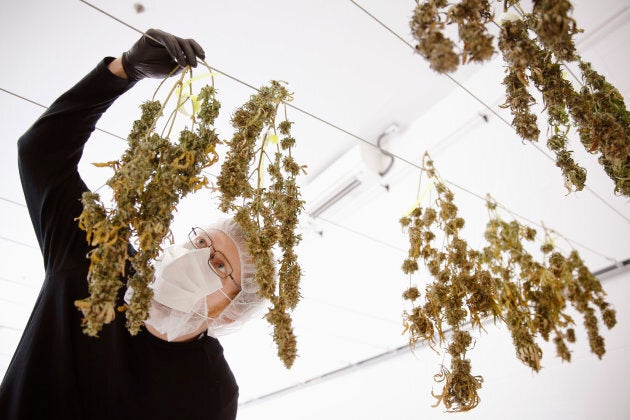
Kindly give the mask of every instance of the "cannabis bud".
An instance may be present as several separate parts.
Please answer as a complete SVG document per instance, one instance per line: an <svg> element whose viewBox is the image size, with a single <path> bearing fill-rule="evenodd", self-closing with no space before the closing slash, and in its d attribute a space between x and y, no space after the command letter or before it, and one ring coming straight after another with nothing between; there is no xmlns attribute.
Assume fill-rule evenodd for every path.
<svg viewBox="0 0 630 420"><path fill-rule="evenodd" d="M442 403L450 411L467 411L477 406L480 400L477 392L482 386L483 378L471 374L471 361L465 357L472 344L472 337L464 328L468 322L481 330L483 321L491 317L497 322L504 322L511 332L516 357L535 371L540 371L543 352L536 341L539 336L547 342L552 334L557 356L568 362L572 357L566 342L575 343L574 321L566 312L567 302L584 316L584 322L592 352L601 358L605 351L604 340L599 333L594 307L599 309L604 324L611 329L616 323L616 313L605 300L605 293L596 277L589 271L575 249L567 257L555 249L550 231L545 228L545 238L542 248L542 260L537 260L523 244L536 241L536 230L515 220L505 221L499 217L496 202L488 196L487 205L490 216L484 236L488 244L481 252L470 248L458 233L464 223L454 202L454 194L440 178L429 156L425 154L423 167L433 180L437 197L429 207L418 207L399 221L409 238L409 251L401 269L406 275L418 271L418 260L422 258L434 281L426 286L424 302L418 302L421 292L415 287L409 287L403 294L403 298L412 302L412 310L403 312L404 331L409 333L409 344L413 347L420 339L435 350L436 345L448 341L446 347L451 359L451 370L443 366L434 379L443 385L442 392L432 394L437 399L436 406ZM453 334L446 340L444 322ZM440 238L441 248L435 246L435 238Z"/></svg>
<svg viewBox="0 0 630 420"><path fill-rule="evenodd" d="M234 219L242 228L246 238L248 250L256 265L255 277L259 287L259 294L270 301L273 305L265 317L274 327L273 337L278 347L278 354L287 368L291 367L297 355L297 341L293 331L290 313L300 300L299 284L301 276L301 269L294 249L302 239L297 231L299 215L304 208L296 178L306 168L298 164L290 154L295 141L291 134L291 122L286 119L277 125L276 118L279 106L286 106L286 102L292 100L292 95L280 82L272 81L269 86L263 87L233 114L232 121L235 131L233 138L227 142L229 149L217 180L217 187L220 193L220 210L235 212ZM277 271L272 250L277 247L281 255ZM265 186L265 171L269 177L269 185ZM278 142L279 132L282 137Z"/></svg>
<svg viewBox="0 0 630 420"><path fill-rule="evenodd" d="M630 114L619 91L602 76L593 70L591 64L582 60L575 47L574 36L581 32L575 20L570 16L573 6L569 0L533 0L530 14L525 11L518 0L505 0L498 41L498 46L506 66L506 75L502 81L506 92L506 101L501 107L509 108L513 116L512 125L519 136L528 141L538 141L541 131L552 133L547 140L548 149L556 155L556 166L561 170L567 191L580 191L586 186L587 171L575 161L568 147L568 134L574 127L587 152L599 154L598 161L613 182L615 193L630 196ZM418 0L410 24L412 34L418 42L415 48L430 64L431 68L440 73L449 73L457 70L460 63L483 62L491 58L494 52L493 37L487 30L488 24L495 24L489 2L484 0L462 0L449 3L444 0ZM581 71L583 87L578 91L564 78L562 68L570 62L577 62ZM536 89L542 96L549 129L541 130L537 115L531 108L535 101L530 89ZM444 34L446 26L456 23L461 44L455 43ZM506 12L514 7L521 16Z"/></svg>
<svg viewBox="0 0 630 420"><path fill-rule="evenodd" d="M88 255L91 262L88 275L90 297L74 302L83 314L83 327L85 333L96 337L103 326L115 318L115 306L119 289L124 285L121 279L129 274L128 284L134 292L129 304L119 308L126 311L127 327L132 334L136 335L147 316L152 293L148 285L153 281L154 271L151 261L158 257L163 240L169 233L174 211L180 199L206 185L207 181L201 171L218 161L215 146L220 142L213 127L220 105L215 96L214 85L202 88L198 97L200 101L198 112L191 114L191 128L182 130L177 141L170 139L170 131L157 134L156 125L175 89L180 88L178 104L166 122L164 130L170 121L172 127L180 107L186 103L181 92L185 75L193 71L187 67L171 90L163 104L154 100L143 103L141 118L135 121L128 137L128 147L119 160L95 165L114 169L114 175L106 182L113 192L114 207L107 209L96 193L85 192L82 199L83 210L78 219L79 227L86 232L87 241L93 248ZM133 257L127 252L131 236L138 237L139 249Z"/></svg>

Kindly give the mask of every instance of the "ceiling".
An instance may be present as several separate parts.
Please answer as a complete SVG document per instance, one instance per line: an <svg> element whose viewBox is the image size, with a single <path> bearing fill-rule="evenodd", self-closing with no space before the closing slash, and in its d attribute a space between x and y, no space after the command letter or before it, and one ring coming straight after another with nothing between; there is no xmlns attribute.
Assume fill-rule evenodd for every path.
<svg viewBox="0 0 630 420"><path fill-rule="evenodd" d="M407 246L397 221L416 201L422 153L429 150L442 177L451 183L461 215L467 220L464 234L472 246L480 246L487 215L482 198L487 192L520 218L551 227L569 240L556 239L562 248L576 247L593 272L630 257L630 212L627 199L613 195L611 181L575 139L571 139L575 158L588 169L588 190L567 195L561 176L544 145L523 144L508 123L512 117L501 108L503 65L499 56L486 65L464 67L450 77L436 74L404 41L412 42L407 24L415 2L405 0L249 1L185 1L143 0L144 12L136 13L133 1L95 0L89 4L76 0L3 2L0 17L0 51L9 65L0 66L0 122L3 126L0 195L0 373L5 371L31 310L44 275L19 183L15 142L49 104L107 56L118 56L138 39L138 33L103 12L143 31L152 27L197 40L205 49L208 63L224 74L216 77L223 113L217 126L222 136L230 137L229 114L254 92L234 78L258 87L272 79L285 80L295 94L294 105L318 118L288 109L297 140L296 159L309 167L301 182L309 213L346 180L356 176L362 184L316 218L302 217L301 228L304 238L298 253L304 273L302 284L303 299L293 314L300 357L288 372L276 357L269 327L262 321L253 322L237 334L221 339L241 390L241 418L302 418L329 417L400 418L440 415L441 409L430 409L432 377L443 357L421 348L413 355L405 347L400 315L406 306L400 296L409 281L399 269ZM571 411L575 395L590 395L577 385L586 380L608 408L608 418L630 410L615 380L630 373L624 354L630 315L622 306L630 295L627 273L603 283L619 313L620 324L605 336L610 350L601 362L589 354L584 338L576 344L573 364L559 364L550 348L543 362L548 368L536 376L515 362L508 334L492 326L479 338L472 364L485 378L482 400L484 418L500 418L513 406L540 416L543 412L566 418L588 418L588 409ZM630 35L630 0L575 1L574 17L585 32L578 37L578 50L629 99L627 43ZM100 120L97 127L124 138L138 114L138 105L151 97L159 81L145 80L121 97ZM85 150L81 173L90 187L99 188L112 173L89 164L118 158L126 146L120 139L97 130ZM203 191L181 203L172 229L182 239L192 223L218 214L209 191ZM394 123L400 128L384 139L387 149L399 157L384 178L371 171L379 157L370 146ZM421 286L428 280L424 273L411 280ZM315 401L327 401L305 411ZM520 397L532 394L533 403ZM387 30L366 11L400 37Z"/></svg>

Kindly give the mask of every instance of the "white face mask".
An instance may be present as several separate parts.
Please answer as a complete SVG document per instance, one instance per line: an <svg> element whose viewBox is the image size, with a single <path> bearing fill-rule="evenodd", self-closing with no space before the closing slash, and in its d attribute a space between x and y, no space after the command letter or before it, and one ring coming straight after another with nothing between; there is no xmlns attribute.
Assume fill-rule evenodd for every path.
<svg viewBox="0 0 630 420"><path fill-rule="evenodd" d="M163 257L156 269L156 279L150 286L154 292L154 300L169 308L183 312L191 312L195 304L201 299L222 288L222 281L210 268L208 264L210 249L189 249L181 245L174 245L165 249Z"/></svg>
<svg viewBox="0 0 630 420"><path fill-rule="evenodd" d="M163 258L157 264L155 281L149 286L155 292L149 311L149 317L145 322L167 336L167 340L171 341L177 338L200 330L204 323L208 329L213 319L208 317L207 296L218 291L231 301L222 289L222 283L217 274L213 272L208 265L210 249L191 249L183 245L173 245L164 250ZM133 290L129 288L125 296L125 301L129 303Z"/></svg>

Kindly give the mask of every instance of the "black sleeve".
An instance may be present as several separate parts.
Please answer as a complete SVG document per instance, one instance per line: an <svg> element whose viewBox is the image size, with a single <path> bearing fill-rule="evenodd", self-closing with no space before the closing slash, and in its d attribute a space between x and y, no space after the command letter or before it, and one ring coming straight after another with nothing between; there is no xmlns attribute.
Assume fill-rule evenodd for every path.
<svg viewBox="0 0 630 420"><path fill-rule="evenodd" d="M45 270L49 273L74 265L76 258L84 258L87 247L84 233L78 227L75 218L82 212L81 194L88 189L80 176L77 167L82 154L84 145L95 128L97 121L118 97L135 85L132 81L118 77L108 70L107 65L115 58L106 56L96 67L74 86L55 101L18 140L18 163L23 190L29 212L44 260Z"/></svg>
<svg viewBox="0 0 630 420"><path fill-rule="evenodd" d="M226 405L221 408L220 412L217 413L216 420L232 420L236 419L238 406L238 390L233 396L227 403Z"/></svg>

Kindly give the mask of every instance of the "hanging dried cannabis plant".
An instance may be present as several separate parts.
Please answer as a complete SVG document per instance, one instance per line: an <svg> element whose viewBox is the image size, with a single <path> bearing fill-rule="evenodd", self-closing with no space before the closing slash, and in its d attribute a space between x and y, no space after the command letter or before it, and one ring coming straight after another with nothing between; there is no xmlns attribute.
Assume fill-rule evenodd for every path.
<svg viewBox="0 0 630 420"><path fill-rule="evenodd" d="M548 116L548 124L553 133L547 142L547 146L556 156L556 165L561 169L565 179L565 186L570 191L584 189L587 171L571 158L571 151L567 150L567 136L571 125L567 111L568 100L574 93L571 83L563 77L560 64L552 60L552 54L540 48L536 42L529 38L527 25L523 20L505 21L499 40L499 47L508 66L508 74L505 79L507 101L505 106L509 106L514 117L513 124L518 134L525 140L537 141L540 131L537 125L536 116L529 108L535 103L527 88L531 79L536 88L541 92Z"/></svg>
<svg viewBox="0 0 630 420"><path fill-rule="evenodd" d="M545 257L538 263L522 244L535 241L536 231L515 221L507 222L498 217L495 202L489 197L488 206L491 217L484 236L490 245L484 249L484 261L493 273L501 276L502 282L499 288L505 321L511 331L518 358L537 372L540 368L540 360L542 353L539 346L533 342L538 334L547 342L551 333L555 334L554 342L557 349L557 355L566 361L570 361L570 354L564 340L574 336L574 332L569 332L574 321L566 313L566 301L571 302L575 309L584 316L592 352L601 358L605 351L604 340L598 333L597 321L591 303L599 308L603 319L609 329L616 324L615 313L604 300L605 294L598 279L591 274L575 249L567 257L555 249L549 232L545 231L545 240L541 248Z"/></svg>
<svg viewBox="0 0 630 420"><path fill-rule="evenodd" d="M592 153L600 152L599 161L608 175L615 183L615 192L630 197L630 113L626 107L623 97L617 89L607 81L604 77L593 70L591 64L580 59L579 64L582 74L584 85L580 92L572 95L568 101L571 116L579 128L580 139L586 150Z"/></svg>
<svg viewBox="0 0 630 420"><path fill-rule="evenodd" d="M569 15L573 8L571 2L567 0L533 0L533 7L532 14L529 19L531 29L536 33L538 41L549 51L553 52L558 60L569 61L573 61L576 56L575 44L573 38L574 35L580 32L575 21Z"/></svg>
<svg viewBox="0 0 630 420"><path fill-rule="evenodd" d="M537 140L534 115L529 109L533 101L526 102L512 93L517 89L522 96L529 95L527 89L530 80L542 95L548 118L548 124L553 134L548 139L547 146L556 156L556 165L562 170L568 190L583 190L586 180L586 170L576 163L567 149L567 136L571 127L577 127L581 141L589 153L601 153L599 161L615 184L615 192L630 196L630 116L621 94L577 55L572 37L579 32L573 19L566 15L571 8L569 1L535 1L533 13L520 20L504 22L499 40L499 47L508 66L508 76L504 81L507 94L506 106L511 108L514 119L513 124L521 138L532 141ZM564 78L561 66L562 60L578 62L585 85L578 94L572 84ZM535 31L538 38L530 39L528 29ZM515 71L518 76L518 81L509 78ZM524 113L528 114L528 119L521 118Z"/></svg>
<svg viewBox="0 0 630 420"><path fill-rule="evenodd" d="M429 176L435 180L437 193L436 206L423 209L417 206L408 217L403 217L400 222L409 234L410 246L408 258L403 262L403 273L410 274L418 270L418 259L422 258L435 281L426 287L426 303L422 306L414 306L411 313L403 312L403 324L410 332L410 345L414 345L420 338L433 347L437 336L440 346L444 340L444 321L453 332L447 348L451 359L451 370L444 368L435 377L436 381L445 383L442 392L434 395L437 399L436 406L443 402L448 411L467 411L477 406L479 402L477 390L481 388L482 378L471 374L470 362L465 356L472 343L472 338L464 328L469 316L475 326L481 327L481 319L491 315L496 317L500 314L493 282L488 272L481 269L481 254L471 249L459 235L459 231L464 225L464 219L458 216L458 209L453 202L454 194L439 178L427 153L423 162ZM414 303L421 296L416 287L410 287L403 296ZM432 245L436 237L434 229L443 232L444 244L441 250Z"/></svg>
<svg viewBox="0 0 630 420"><path fill-rule="evenodd" d="M515 221L507 222L499 218L494 200L487 198L490 217L485 234L488 245L481 252L471 249L459 235L459 231L464 225L464 219L458 216L453 193L439 177L430 158L425 153L424 168L433 181L438 197L428 208L418 207L399 221L409 236L410 248L402 267L404 274L411 274L419 270L418 259L422 258L434 281L427 285L423 304L418 304L421 294L417 287L411 285L403 294L403 298L412 302L413 310L403 312L403 326L409 333L410 347L421 340L435 350L445 339L443 322L449 326L452 334L446 348L451 358L451 369L444 368L433 378L438 382L445 382L442 391L434 395L437 400L436 406L442 403L450 411L468 411L479 404L478 392L484 378L471 375L471 362L465 357L473 339L465 328L468 323L481 330L483 321L490 318L504 322L510 330L518 359L535 371L541 368L542 350L535 340L539 335L547 342L553 333L558 356L570 362L570 353L566 342L575 342L573 320L566 313L566 305L568 301L583 314L592 352L601 358L605 351L603 339L600 335L593 305L599 309L605 324L609 329L615 325L615 312L605 300L605 294L599 282L587 268L574 249L567 258L556 250L550 238L550 232L545 231L545 242L541 248L545 257L539 262L526 250L525 243L535 241L536 230ZM438 237L445 241L440 249L433 246Z"/></svg>
<svg viewBox="0 0 630 420"><path fill-rule="evenodd" d="M292 123L286 119L280 123L276 125L276 116L280 105L292 100L291 93L279 82L273 81L262 89L233 114L232 123L236 130L232 139L228 143L229 149L217 181L217 187L221 194L220 210L235 212L235 220L243 230L247 241L249 253L253 257L256 267L255 278L260 288L259 292L262 297L269 299L273 306L266 315L268 322L274 326L274 340L278 347L278 355L287 368L291 367L297 355L296 341L289 312L295 308L300 298L299 287L301 272L294 249L302 238L296 233L299 213L304 209L295 177L305 168L296 163L291 154L295 141L290 132ZM281 255L277 278L272 249L279 246ZM270 178L270 186L264 187L265 165ZM279 141L278 131L282 137Z"/></svg>
<svg viewBox="0 0 630 420"><path fill-rule="evenodd" d="M443 73L455 71L460 63L464 64L468 62L481 62L489 60L495 52L492 43L493 38L487 31L486 25L492 18L489 1L485 0L464 0L455 4L449 3L445 0L429 0L421 2L416 0L417 5L414 11L410 24L413 36L419 42L415 49L430 62L431 68L438 72ZM456 54L455 49L457 45L443 33L445 26L452 23L457 23L459 36L461 43L461 54Z"/></svg>
<svg viewBox="0 0 630 420"><path fill-rule="evenodd" d="M132 268L128 284L134 291L130 304L123 307L126 311L127 327L132 334L136 335L147 316L152 292L147 286L153 279L154 269L151 263L159 254L162 242L168 234L176 205L184 196L205 186L208 182L200 172L217 161L215 146L220 142L213 128L213 123L219 112L220 104L215 96L214 84L202 88L199 95L193 95L190 82L184 83L184 76L193 70L186 67L163 103L154 100L145 102L141 107L143 116L134 122L128 141L129 145L120 160L96 165L111 167L116 172L106 183L113 191L115 206L107 210L97 193L85 192L82 200L84 208L78 219L80 228L86 232L88 242L93 248L88 255L91 261L88 277L90 297L74 302L83 314L84 332L95 337L104 325L114 320L118 290L124 285L121 279L125 272L126 261L130 259ZM191 116L191 128L182 130L177 141L171 141L170 133L179 109L183 107L189 97L193 103L194 111ZM161 134L156 133L156 125L175 89L179 90L177 104L166 123ZM139 250L134 256L128 255L128 244L132 236L138 236ZM184 99L181 94L187 84L191 93ZM168 133L163 135L170 121Z"/></svg>
<svg viewBox="0 0 630 420"><path fill-rule="evenodd" d="M541 131L536 115L530 108L536 102L529 90L532 84L542 95L548 118L548 133L547 146L556 155L556 165L561 169L568 191L578 191L584 188L586 181L586 170L576 163L567 147L569 130L575 126L588 153L600 153L598 160L614 183L616 192L630 197L630 114L619 91L591 68L590 63L584 62L576 51L574 36L581 32L575 20L570 16L573 6L569 0L533 0L531 13L525 13L518 0L497 0L503 4L504 12L513 6L521 16L506 20L500 27L498 45L507 66L503 83L506 90L506 103L502 106L510 109L513 116L512 124L519 136L528 141L537 141ZM410 26L417 43L416 50L429 61L431 68L440 73L454 72L460 63L471 61L481 62L490 59L494 51L493 38L486 29L490 23L494 24L489 2L480 0L462 0L452 3L440 0L417 1ZM577 93L572 84L563 77L562 64L578 62L584 85ZM456 44L443 34L447 24L457 23L462 47L459 55L455 52ZM535 38L530 37L530 32L536 34Z"/></svg>

